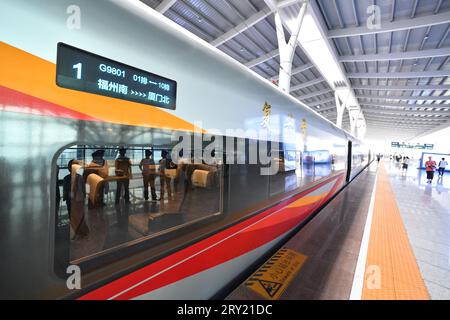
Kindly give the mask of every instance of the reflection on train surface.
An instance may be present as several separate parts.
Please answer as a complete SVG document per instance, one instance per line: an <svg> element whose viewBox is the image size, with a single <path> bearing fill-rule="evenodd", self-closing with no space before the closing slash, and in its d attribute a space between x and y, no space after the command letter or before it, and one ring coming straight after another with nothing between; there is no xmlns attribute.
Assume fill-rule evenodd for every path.
<svg viewBox="0 0 450 320"><path fill-rule="evenodd" d="M171 150L154 147L93 146L79 145L64 150L58 157L57 209L59 229L70 225L70 261L78 262L134 241L154 237L223 213L221 197L223 193L223 162L213 165L202 163L193 163L187 159L181 159L177 165L170 158ZM336 174L346 168L344 158L333 155L325 150L318 152L291 152L290 166L286 165L288 152L279 152L279 173L268 177L268 198L304 187L324 177ZM243 186L249 183L247 177L253 170L250 165L233 166L233 180L240 179L239 183ZM130 164L130 172L125 174L120 160ZM264 192L255 198L265 199ZM258 190L251 186L248 190Z"/></svg>
<svg viewBox="0 0 450 320"><path fill-rule="evenodd" d="M75 260L87 257L134 240L156 235L166 230L212 216L220 212L220 202L222 171L222 165L190 164L182 161L176 166L170 159L162 156L168 151L159 149L126 148L125 158L120 156L120 149L108 146L99 149L86 146L68 148L58 157L59 173L59 194L65 195L60 199L58 215L60 225L69 224L70 216L71 236L70 259ZM121 157L128 160L131 164L129 176L118 170ZM70 168L63 165L69 161L73 163ZM70 203L69 191L74 200ZM149 188L151 192L151 200L149 196ZM71 180L67 186L67 179Z"/></svg>

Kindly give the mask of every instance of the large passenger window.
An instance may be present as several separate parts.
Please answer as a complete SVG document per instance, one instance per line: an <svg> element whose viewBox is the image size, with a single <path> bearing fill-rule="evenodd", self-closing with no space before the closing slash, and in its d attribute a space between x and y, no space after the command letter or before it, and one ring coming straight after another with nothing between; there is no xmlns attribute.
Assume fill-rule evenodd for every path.
<svg viewBox="0 0 450 320"><path fill-rule="evenodd" d="M171 149L155 146L98 146L78 145L65 150L58 156L57 215L57 223L70 228L70 261L78 261L136 241L152 238L162 234L175 233L181 228L212 217L221 212L222 176L223 169L221 164L209 165L201 163L191 163L182 160L176 165L170 158Z"/></svg>

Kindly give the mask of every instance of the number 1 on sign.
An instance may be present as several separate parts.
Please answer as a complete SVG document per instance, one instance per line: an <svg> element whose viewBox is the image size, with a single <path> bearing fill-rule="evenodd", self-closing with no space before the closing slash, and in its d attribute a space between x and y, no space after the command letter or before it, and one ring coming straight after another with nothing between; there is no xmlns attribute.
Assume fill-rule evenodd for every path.
<svg viewBox="0 0 450 320"><path fill-rule="evenodd" d="M76 69L77 71L76 77L77 79L81 79L82 65L82 63L78 63L78 64L73 65L73 69Z"/></svg>

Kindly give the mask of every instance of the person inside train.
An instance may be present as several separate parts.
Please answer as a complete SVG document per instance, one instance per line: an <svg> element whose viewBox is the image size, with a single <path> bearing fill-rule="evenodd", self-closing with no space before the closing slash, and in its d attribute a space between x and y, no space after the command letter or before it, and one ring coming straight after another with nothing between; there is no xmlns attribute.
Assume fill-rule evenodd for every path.
<svg viewBox="0 0 450 320"><path fill-rule="evenodd" d="M85 221L84 207L84 203L86 192L85 187L85 183L82 176L73 170L73 165L79 162L75 160L70 160L68 163L68 168L69 174L64 177L63 182L63 201L65 201L71 225L76 235L81 236L85 236L89 233L89 229Z"/></svg>
<svg viewBox="0 0 450 320"><path fill-rule="evenodd" d="M104 158L105 150L97 150L91 154L93 160L86 166L85 170L84 179L87 180L87 175L94 173L98 175L103 179L107 179L109 175L109 168L107 162ZM104 195L109 193L109 185L107 181L102 185L103 191L99 195L99 201L103 206L105 205L104 200Z"/></svg>
<svg viewBox="0 0 450 320"><path fill-rule="evenodd" d="M155 185L155 181L157 173L155 164L153 156L153 151L149 150L145 150L145 158L140 161L139 167L142 173L143 177L144 193L144 197L146 201L149 200L149 194L148 189L150 184L151 193L152 197L152 201L158 201Z"/></svg>
<svg viewBox="0 0 450 320"><path fill-rule="evenodd" d="M177 168L177 167L173 162L170 155L170 152L166 150L162 150L161 155L161 160L159 161L160 169L160 181L161 189L160 200L162 201L164 200L164 196L165 190L167 187L168 198L170 199L172 198L171 179L169 175L169 171L167 170L172 170Z"/></svg>
<svg viewBox="0 0 450 320"><path fill-rule="evenodd" d="M119 151L119 157L115 161L115 170L116 176L121 177L121 178L117 180L117 187L115 201L117 205L120 201L122 190L124 188L124 198L126 203L130 203L129 188L130 179L132 178L132 164L130 159L126 155L126 149L122 147Z"/></svg>

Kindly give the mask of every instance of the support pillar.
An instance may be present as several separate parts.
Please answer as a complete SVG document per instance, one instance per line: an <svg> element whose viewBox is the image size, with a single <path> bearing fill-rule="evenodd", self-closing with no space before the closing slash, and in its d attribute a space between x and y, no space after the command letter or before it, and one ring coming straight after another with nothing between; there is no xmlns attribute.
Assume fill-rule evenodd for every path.
<svg viewBox="0 0 450 320"><path fill-rule="evenodd" d="M342 128L342 124L344 112L346 107L346 104L341 102L338 94L336 90L335 93L335 97L337 116L336 125L340 128Z"/></svg>
<svg viewBox="0 0 450 320"><path fill-rule="evenodd" d="M279 82L278 86L284 91L288 93L290 92L290 88L292 72L292 63L295 52L297 45L298 38L300 30L307 7L307 2L305 1L302 5L296 19L295 29L287 43L286 42L285 34L283 25L279 10L277 9L274 14L277 35L280 59Z"/></svg>
<svg viewBox="0 0 450 320"><path fill-rule="evenodd" d="M349 110L350 126L350 131L353 136L357 136L357 129L358 119L361 111L360 109L357 109L353 110Z"/></svg>

